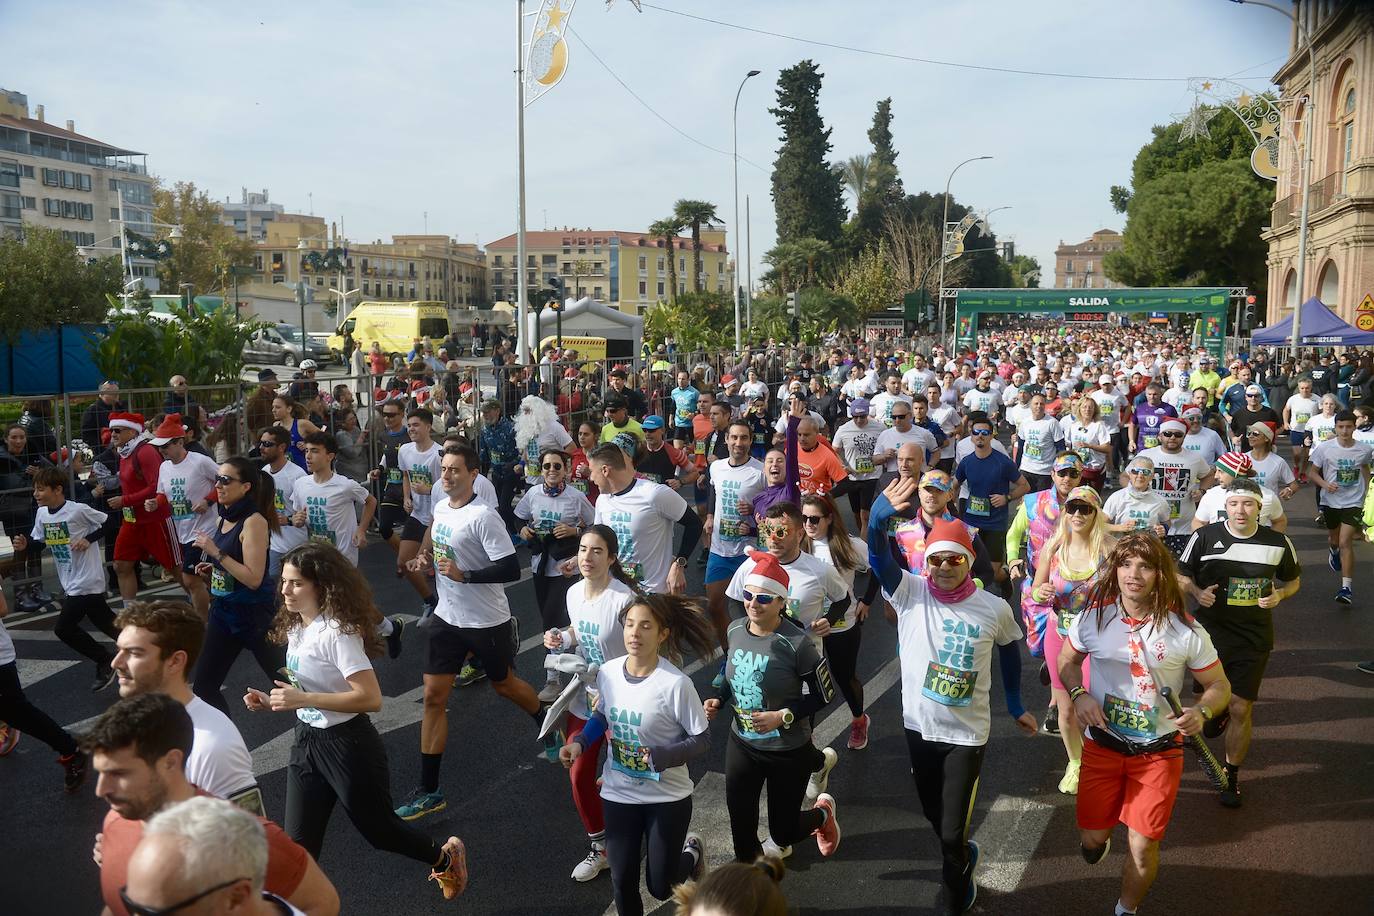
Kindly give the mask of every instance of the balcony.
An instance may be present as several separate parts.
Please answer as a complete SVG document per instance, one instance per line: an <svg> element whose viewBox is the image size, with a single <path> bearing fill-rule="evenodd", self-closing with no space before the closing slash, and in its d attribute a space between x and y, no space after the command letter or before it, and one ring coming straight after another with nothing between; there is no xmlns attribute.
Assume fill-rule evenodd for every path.
<svg viewBox="0 0 1374 916"><path fill-rule="evenodd" d="M1342 189L1344 173L1339 170L1310 185L1309 196L1309 214L1315 214L1348 196ZM1296 192L1274 203L1271 212L1271 231L1276 231L1284 228L1300 219L1302 199L1301 192Z"/></svg>

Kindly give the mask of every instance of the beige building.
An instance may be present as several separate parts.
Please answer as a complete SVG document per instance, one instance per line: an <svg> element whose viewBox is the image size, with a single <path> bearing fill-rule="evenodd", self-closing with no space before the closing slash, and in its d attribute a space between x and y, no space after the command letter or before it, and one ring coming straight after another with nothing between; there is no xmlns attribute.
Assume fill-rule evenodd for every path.
<svg viewBox="0 0 1374 916"><path fill-rule="evenodd" d="M120 253L120 212L129 229L150 238L154 236L152 221L152 181L147 174L146 155L77 133L75 122L66 119L64 128L47 122L43 104L37 106L31 118L28 100L23 93L0 89L0 235L21 236L25 226L43 226L55 229L91 256L111 256ZM148 288L157 291L153 262L136 258L131 265L133 276L148 278Z"/></svg>
<svg viewBox="0 0 1374 916"><path fill-rule="evenodd" d="M630 314L644 314L652 305L669 299L668 251L661 240L641 232L566 228L561 230L526 232L526 281L529 289L544 291L551 277L562 279L568 297L586 296ZM510 235L486 244L488 276L493 301L516 302L519 278L516 235ZM703 242L701 283L705 290L729 293L731 265L723 226L702 227L701 236ZM691 237L678 237L673 253L679 294L690 289L693 254Z"/></svg>
<svg viewBox="0 0 1374 916"><path fill-rule="evenodd" d="M1061 240L1056 252L1054 287L1092 289L1120 288L1122 284L1109 279L1103 270L1102 261L1108 252L1121 249L1123 243L1121 233L1108 229L1102 229L1093 233L1090 238L1081 243L1068 245Z"/></svg>
<svg viewBox="0 0 1374 916"><path fill-rule="evenodd" d="M1314 99L1315 128L1310 138L1305 135L1308 114L1299 101L1284 107L1284 139L1280 145L1279 172L1271 223L1263 237L1268 243L1269 323L1281 320L1295 304L1315 295L1347 321L1356 323L1356 310L1365 296L1374 294L1374 5L1356 0L1300 0L1292 7L1303 29L1294 24L1289 57L1273 78L1285 99ZM1297 258L1302 194L1300 164L1309 141L1313 158L1310 172L1307 262L1303 290L1297 289ZM1306 35L1310 33L1316 60L1316 81L1313 89Z"/></svg>

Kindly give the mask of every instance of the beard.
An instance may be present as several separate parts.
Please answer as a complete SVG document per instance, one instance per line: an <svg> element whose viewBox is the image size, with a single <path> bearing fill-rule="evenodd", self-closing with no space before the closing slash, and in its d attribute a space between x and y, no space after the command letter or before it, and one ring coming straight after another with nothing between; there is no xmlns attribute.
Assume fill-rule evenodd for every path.
<svg viewBox="0 0 1374 916"><path fill-rule="evenodd" d="M557 419L553 408L542 400L536 399L537 403L528 403L522 402L521 407L514 420L516 445L523 452L530 441L534 440Z"/></svg>

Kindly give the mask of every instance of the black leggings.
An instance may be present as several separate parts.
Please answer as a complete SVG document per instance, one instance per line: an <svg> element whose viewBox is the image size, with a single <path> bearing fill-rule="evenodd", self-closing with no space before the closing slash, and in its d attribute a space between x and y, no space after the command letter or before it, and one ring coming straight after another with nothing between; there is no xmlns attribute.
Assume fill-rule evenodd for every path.
<svg viewBox="0 0 1374 916"><path fill-rule="evenodd" d="M678 801L649 804L627 804L603 799L606 851L611 872L614 902L619 916L643 916L644 910L639 891L641 854L646 842L645 883L651 895L660 901L671 897L673 887L688 879L695 862L694 857L683 848L691 819L693 799L689 796Z"/></svg>
<svg viewBox="0 0 1374 916"><path fill-rule="evenodd" d="M74 738L46 714L31 703L23 692L18 675L16 661L0 665L0 720L22 732L26 732L42 741L64 757L78 751Z"/></svg>
<svg viewBox="0 0 1374 916"><path fill-rule="evenodd" d="M829 634L823 638L824 653L833 678L845 699L854 719L864 714L864 694L862 682L857 676L857 660L861 642L862 624L856 620L849 628Z"/></svg>
<svg viewBox="0 0 1374 916"><path fill-rule="evenodd" d="M942 871L945 890L945 913L961 914L972 875L970 865L968 839L972 811L986 745L971 747L924 739L918 732L907 729L906 734L913 775L923 812L940 839L943 864Z"/></svg>
<svg viewBox="0 0 1374 916"><path fill-rule="evenodd" d="M261 669L271 682L279 678L278 669L286 664L286 648L267 641L267 633L275 612L271 604L225 609L217 598L212 604L201 655L196 667L192 689L195 694L228 715L229 708L221 693L221 687L239 654L245 650L252 652ZM232 631L224 622L224 617L240 617L244 621Z"/></svg>
<svg viewBox="0 0 1374 916"><path fill-rule="evenodd" d="M763 852L758 836L759 798L765 784L768 789L768 814L769 834L777 845L786 846L814 832L824 821L825 815L815 809L801 810L810 775L823 765L823 754L809 741L800 747L785 751L763 751L748 746L732 732L727 743L726 772L726 801L730 819L735 861L751 863Z"/></svg>
<svg viewBox="0 0 1374 916"><path fill-rule="evenodd" d="M114 658L114 653L94 640L90 634L80 626L80 621L86 617L100 631L115 641L118 637L118 631L114 624L115 617L102 594L68 596L64 599L53 631L61 641L78 653L102 666L108 666Z"/></svg>
<svg viewBox="0 0 1374 916"><path fill-rule="evenodd" d="M367 715L360 714L340 724L322 729L297 721L288 765L285 827L288 834L318 860L320 856L327 825L337 800L364 839L375 849L396 853L433 867L442 858L442 846L395 814L390 788L388 761L383 743Z"/></svg>
<svg viewBox="0 0 1374 916"><path fill-rule="evenodd" d="M545 631L551 628L566 628L570 623L566 597L571 585L577 580L568 576L549 576L536 573L533 577L537 603L540 611L542 626Z"/></svg>

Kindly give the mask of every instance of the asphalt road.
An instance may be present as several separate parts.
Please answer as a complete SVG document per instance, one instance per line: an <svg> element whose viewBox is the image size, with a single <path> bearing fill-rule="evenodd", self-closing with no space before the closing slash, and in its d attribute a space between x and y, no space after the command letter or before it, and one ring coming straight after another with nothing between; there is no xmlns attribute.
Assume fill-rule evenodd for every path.
<svg viewBox="0 0 1374 916"><path fill-rule="evenodd" d="M1326 566L1323 540L1308 514L1310 492L1287 504L1297 520L1291 530L1304 564L1303 591L1277 610L1278 643L1257 709L1254 747L1244 772L1245 808L1223 810L1191 761L1162 853L1160 875L1142 913L1186 912L1214 914L1367 913L1374 910L1374 868L1365 845L1374 816L1374 680L1353 665L1374 655L1374 581L1361 565L1352 608L1331 601L1339 580ZM456 911L474 914L601 914L610 904L609 875L579 885L567 877L586 849L563 769L539 762L530 721L483 684L455 692L450 707L450 739L442 774L449 810L417 823L435 836L460 835L468 845L472 884L458 904L446 904L416 863L371 850L337 810L320 863L340 891L345 913ZM848 715L840 701L824 712L818 730L841 754L830 782L844 836L836 857L823 861L810 841L797 846L783 888L802 913L880 914L930 911L938 902L939 846L918 810L902 737L893 630L877 614L866 627L860 664L873 720L870 746L860 753L846 750ZM983 853L977 914L1107 914L1117 898L1124 838L1120 828L1112 855L1092 869L1079 858L1072 800L1056 792L1064 757L1057 737L1021 737L1000 707L1000 687L994 687L994 726L973 820ZM5 836L0 854L1 913L98 913L98 874L88 854L106 808L93 794L94 780L69 797L49 749L27 735L0 767ZM88 692L91 670L51 636L49 620L14 627L21 672L32 700L66 725L101 713L116 694ZM373 718L385 732L394 798L408 793L418 780L419 673L423 636L407 629L403 656L377 664L387 708ZM730 856L723 792L724 724L716 723L712 752L690 768L698 782L693 827L704 834L713 865ZM270 813L280 818L284 808L287 717L235 711L234 718L256 758ZM408 587L392 574L388 547L375 543L364 550L362 561L385 613L412 613L417 603ZM526 580L509 588L528 645L538 628L532 586ZM228 679L228 696L241 696L245 685L267 686L250 657L243 656ZM1028 661L1022 683L1028 709L1042 710L1048 698ZM518 660L523 677L540 684L542 649L530 645ZM693 678L704 695L712 672L702 669ZM693 562L688 584L699 592L701 571ZM1374 558L1374 545L1358 547L1361 564Z"/></svg>

